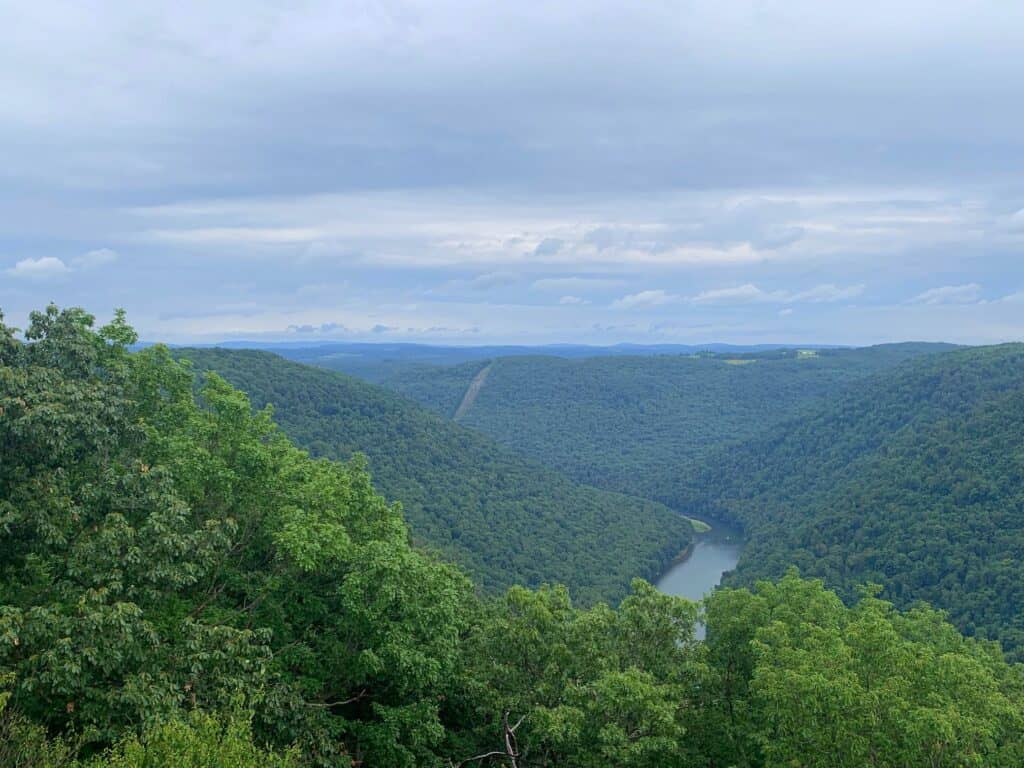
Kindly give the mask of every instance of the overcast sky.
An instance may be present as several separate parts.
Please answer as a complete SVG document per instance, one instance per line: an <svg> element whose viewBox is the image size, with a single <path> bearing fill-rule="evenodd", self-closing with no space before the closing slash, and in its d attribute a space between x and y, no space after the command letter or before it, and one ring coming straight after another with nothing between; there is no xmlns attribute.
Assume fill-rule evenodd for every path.
<svg viewBox="0 0 1024 768"><path fill-rule="evenodd" d="M462 2L83 2L0 2L0 308L14 326L48 302L85 307L104 319L121 306L150 340L287 339L412 340L438 342L770 342L867 343L911 339L980 343L1024 339L1024 3L1001 0L859 0Z"/></svg>

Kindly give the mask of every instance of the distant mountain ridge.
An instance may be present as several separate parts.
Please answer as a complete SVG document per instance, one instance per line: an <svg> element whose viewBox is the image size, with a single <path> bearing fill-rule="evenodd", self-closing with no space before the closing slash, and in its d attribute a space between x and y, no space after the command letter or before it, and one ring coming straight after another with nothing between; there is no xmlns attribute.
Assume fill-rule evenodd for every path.
<svg viewBox="0 0 1024 768"><path fill-rule="evenodd" d="M572 358L635 355L693 354L702 352L745 353L778 349L816 349L839 348L831 345L768 344L758 345L738 345L715 343L693 345L665 344L644 345L627 343L608 346L575 344L527 345L441 345L387 342L291 341L279 342L233 340L208 344L170 345L193 348L255 349L273 352L291 360L345 372L375 383L406 369L422 366L447 366L478 360L510 356L539 355Z"/></svg>

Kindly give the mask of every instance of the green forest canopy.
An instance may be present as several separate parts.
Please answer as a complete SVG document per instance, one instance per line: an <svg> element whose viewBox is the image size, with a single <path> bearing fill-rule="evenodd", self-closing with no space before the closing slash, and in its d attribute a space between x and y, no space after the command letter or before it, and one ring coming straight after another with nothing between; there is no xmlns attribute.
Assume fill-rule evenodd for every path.
<svg viewBox="0 0 1024 768"><path fill-rule="evenodd" d="M749 583L759 577L780 575L794 563L852 598L858 585L870 581L885 585L884 596L905 607L923 599L948 611L954 623L968 634L998 639L1017 660L1024 656L1024 414L1024 343L964 349L920 359L867 381L762 437L713 456L695 478L706 512L743 522L750 539L732 583Z"/></svg>
<svg viewBox="0 0 1024 768"><path fill-rule="evenodd" d="M1024 652L1024 461L1018 436L1024 432L1024 358L1021 345L952 349L939 345L890 345L859 350L819 350L811 358L792 351L734 357L615 358L575 361L534 358L499 359L491 366L486 385L464 421L582 478L665 501L683 512L727 519L744 525L749 539L729 583L750 585L759 577L779 577L791 564L822 578L849 600L867 580L884 585L884 596L904 607L922 599L949 611L953 622L965 633L998 639L1016 659ZM450 411L471 367L408 373L390 384L441 412ZM617 450L612 436L631 435Z"/></svg>
<svg viewBox="0 0 1024 768"><path fill-rule="evenodd" d="M461 572L412 546L398 507L376 494L363 465L312 458L285 438L265 411L253 413L246 396L212 374L195 395L192 372L160 347L129 354L135 335L122 317L95 332L85 311L50 309L33 315L22 340L0 325L0 765L37 767L304 766L665 766L779 767L1018 766L1024 762L1024 676L994 645L963 637L930 608L898 612L868 589L849 608L821 584L793 573L748 589L720 589L706 602L707 642L693 639L699 606L638 581L620 606L573 607L563 587L512 588L500 599L477 598Z"/></svg>
<svg viewBox="0 0 1024 768"><path fill-rule="evenodd" d="M657 501L684 511L693 493L693 473L710 452L722 446L742 443L774 428L802 407L834 396L851 384L914 357L949 349L949 344L897 344L858 349L816 350L813 356L786 349L758 353L636 356L565 359L548 356L495 358L485 384L461 423L486 434L524 455L561 471L580 482ZM386 379L383 384L450 419L474 375L492 360L444 368L415 368Z"/></svg>
<svg viewBox="0 0 1024 768"><path fill-rule="evenodd" d="M397 395L342 374L292 363L268 352L212 349L180 349L173 354L193 361L198 371L213 370L244 391L258 408L273 403L273 417L293 441L316 455L346 461L357 451L367 456L376 486L389 497L400 500L416 541L437 548L468 571L478 585L495 594L514 584L560 583L569 586L574 598L584 603L623 598L633 577L655 578L693 538L687 520L660 504L577 484L537 462L527 460L487 438L441 418Z"/></svg>

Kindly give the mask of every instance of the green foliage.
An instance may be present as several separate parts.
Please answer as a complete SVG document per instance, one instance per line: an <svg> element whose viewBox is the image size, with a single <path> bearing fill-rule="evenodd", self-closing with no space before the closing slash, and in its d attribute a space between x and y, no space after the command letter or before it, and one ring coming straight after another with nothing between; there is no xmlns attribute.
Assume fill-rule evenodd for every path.
<svg viewBox="0 0 1024 768"><path fill-rule="evenodd" d="M625 599L616 612L601 604L588 610L574 609L564 588L546 588L533 592L518 587L509 591L503 602L492 607L476 625L467 642L465 686L453 708L462 721L481 722L474 734L476 748L484 750L488 744L499 745L508 719L523 721L515 733L524 761L531 766L673 766L687 750L684 741L690 713L686 698L704 672L699 645L694 638L697 607L685 600L661 594L645 582L636 581L633 594Z"/></svg>
<svg viewBox="0 0 1024 768"><path fill-rule="evenodd" d="M1008 667L997 647L964 639L934 611L921 607L901 616L890 604L868 595L850 609L817 581L802 580L792 571L776 584L761 581L754 592L720 590L709 599L708 646L714 668L731 676L720 680L718 707L730 736L727 742L746 758L740 765L830 767L891 766L1016 766L1024 759L1022 692L1024 679L1020 668Z"/></svg>
<svg viewBox="0 0 1024 768"><path fill-rule="evenodd" d="M563 472L578 482L659 502L686 513L700 487L694 483L694 473L710 453L723 446L743 443L782 422L803 406L835 395L848 385L913 357L948 349L948 345L900 344L852 350L822 350L814 357L801 356L798 350L778 350L739 356L710 354L597 357L570 359L548 356L503 357L494 360L484 387L460 422L527 456ZM487 363L475 361L452 367L414 368L398 372L381 383L450 419L474 375ZM734 365L737 359L757 364Z"/></svg>
<svg viewBox="0 0 1024 768"><path fill-rule="evenodd" d="M748 540L731 584L749 584L760 577L779 577L792 564L836 587L845 600L853 600L858 585L871 581L884 585L883 596L906 608L921 599L949 611L952 621L966 634L1000 640L1013 658L1024 659L1024 557L1024 464L1018 435L1024 432L1024 349L1019 345L952 350L943 345L892 345L855 350L820 350L812 358L790 350L739 357L754 364L735 366L720 355L584 359L500 358L493 363L486 383L463 422L582 481L662 501L684 512L723 518L743 525ZM442 369L420 369L392 377L386 384L449 415L480 363Z"/></svg>
<svg viewBox="0 0 1024 768"><path fill-rule="evenodd" d="M733 583L780 575L791 563L835 586L847 600L855 596L857 585L871 581L884 586L883 596L906 608L921 599L948 611L954 624L970 635L999 639L1014 658L1022 658L1024 639L1024 560L1021 556L1024 527L1024 457L1019 436L1024 432L1024 344L959 350L918 360L888 375L874 378L764 437L716 456L696 478L704 487L711 513L742 521L750 536Z"/></svg>
<svg viewBox="0 0 1024 768"><path fill-rule="evenodd" d="M299 754L294 750L282 756L259 749L254 743L248 721L237 716L224 723L212 716L195 711L188 719L174 719L158 725L139 736L132 736L119 743L108 753L85 764L81 768L298 768L301 764Z"/></svg>
<svg viewBox="0 0 1024 768"><path fill-rule="evenodd" d="M622 598L635 575L654 579L689 542L693 535L686 521L659 504L575 484L556 472L517 456L488 439L442 419L393 394L344 375L292 363L269 353L238 350L186 349L174 353L193 361L199 370L214 370L248 393L257 406L272 404L274 418L294 441L317 455L344 461L358 451L368 456L377 486L390 498L400 499L416 542L436 549L465 568L477 584L493 595L516 583L531 586L555 582L568 585L575 599L588 603Z"/></svg>
<svg viewBox="0 0 1024 768"><path fill-rule="evenodd" d="M5 327L0 383L0 595L0 665L17 675L10 702L18 713L54 732L75 731L90 745L110 744L128 734L172 719L184 708L223 709L242 697L255 710L258 735L281 747L297 743L314 763L348 765L350 755L394 765L418 765L442 736L433 706L423 706L425 694L454 668L467 584L457 572L411 548L400 510L377 496L362 463L343 465L310 458L280 434L267 412L253 413L247 397L212 375L194 400L192 373L158 347L131 356L124 346L135 338L119 320L96 334L87 313L52 309L34 316L21 344Z"/></svg>

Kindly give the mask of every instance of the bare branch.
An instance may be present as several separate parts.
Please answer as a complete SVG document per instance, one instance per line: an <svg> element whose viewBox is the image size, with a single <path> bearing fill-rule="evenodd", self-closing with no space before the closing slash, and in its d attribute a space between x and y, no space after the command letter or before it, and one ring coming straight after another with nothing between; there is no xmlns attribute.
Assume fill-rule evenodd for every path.
<svg viewBox="0 0 1024 768"><path fill-rule="evenodd" d="M330 702L306 702L304 706L315 708L331 708L337 706L341 706L354 703L368 697L368 689L364 689L356 695L345 700L334 701Z"/></svg>
<svg viewBox="0 0 1024 768"><path fill-rule="evenodd" d="M478 762L492 758L501 758L508 761L508 765L512 768L519 768L520 755L517 740L514 732L521 726L525 719L525 714L513 725L509 724L510 711L504 711L502 721L505 749L492 751L464 759L458 762L449 760L449 768L461 768L469 763Z"/></svg>

